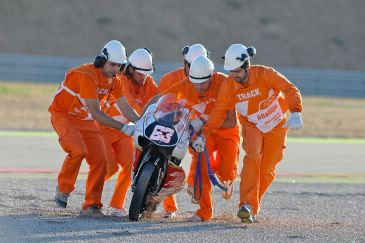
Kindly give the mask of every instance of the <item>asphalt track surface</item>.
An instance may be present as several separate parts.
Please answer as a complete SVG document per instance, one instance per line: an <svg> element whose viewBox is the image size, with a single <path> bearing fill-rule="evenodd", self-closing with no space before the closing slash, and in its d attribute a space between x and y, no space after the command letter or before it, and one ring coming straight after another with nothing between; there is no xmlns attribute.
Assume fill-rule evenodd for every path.
<svg viewBox="0 0 365 243"><path fill-rule="evenodd" d="M198 223L187 222L187 218L193 214L197 207L191 204L185 190L176 195L179 208L177 220L161 219L161 211L160 207L152 219L144 219L138 222L131 222L124 218L116 218L109 216L108 202L111 197L116 177L106 183L103 197L105 218L99 219L85 219L77 216L84 194L85 172L79 176L76 187L70 198L69 208L65 209L56 208L53 201L57 173L65 156L57 143L57 138L53 136L26 136L0 135L0 242L47 242L51 241L74 242L99 242L103 241L116 242L188 242L241 242L245 241L258 242L365 242L365 187L364 183L365 169L365 141L292 139L288 141L285 158L278 167L278 177L265 195L258 223L247 225L241 223L235 215L239 198L238 186L239 178L236 179L233 198L228 201L223 200L218 189L214 188L214 217L210 222ZM131 197L129 192L125 203L128 208ZM87 171L86 162L82 167L82 173ZM331 179L345 178L345 181ZM187 168L187 161L183 166ZM322 177L326 179L317 180Z"/></svg>

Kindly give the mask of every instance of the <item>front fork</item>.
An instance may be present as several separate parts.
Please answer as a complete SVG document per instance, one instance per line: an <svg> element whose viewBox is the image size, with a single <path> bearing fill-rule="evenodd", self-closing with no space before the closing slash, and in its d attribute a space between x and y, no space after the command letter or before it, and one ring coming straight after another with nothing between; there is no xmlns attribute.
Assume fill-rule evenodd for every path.
<svg viewBox="0 0 365 243"><path fill-rule="evenodd" d="M132 170L133 174L133 179L135 174L136 175L137 172L140 164L140 162L142 155L142 151L141 151L137 149L136 148L134 155Z"/></svg>
<svg viewBox="0 0 365 243"><path fill-rule="evenodd" d="M134 155L134 157L132 169L132 183L131 188L132 192L134 192L137 180L138 179L138 175L140 171L141 163L143 153L144 152L137 149L136 148Z"/></svg>
<svg viewBox="0 0 365 243"><path fill-rule="evenodd" d="M137 180L138 180L138 176L144 163L150 162L152 154L150 150L148 150L153 148L149 148L146 152L142 151L136 150L134 157L132 172L133 176L133 182L131 188L133 193L135 188ZM158 171L157 180L154 181L157 182L153 186L151 191L157 193L160 189L161 186L167 175L166 174L167 168L167 164L162 157L163 156L157 156L153 158L153 163Z"/></svg>

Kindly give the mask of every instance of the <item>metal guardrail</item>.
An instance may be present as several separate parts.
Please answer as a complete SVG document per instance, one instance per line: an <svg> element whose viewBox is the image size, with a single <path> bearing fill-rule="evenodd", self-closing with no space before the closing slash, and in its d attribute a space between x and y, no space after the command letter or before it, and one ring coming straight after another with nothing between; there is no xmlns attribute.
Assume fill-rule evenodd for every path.
<svg viewBox="0 0 365 243"><path fill-rule="evenodd" d="M365 98L365 72L329 70L313 69L285 68L276 68L292 82L297 85L303 95L324 96L350 97L357 98ZM66 57L44 56L14 55L10 54L0 54L0 80L5 81L39 82L60 83L64 78L65 72L69 69L84 63L88 63L92 61L94 57L86 57L78 58ZM153 75L157 84L163 74L168 72L182 65L178 63L174 63L156 62L156 70ZM219 65L216 69L218 71L224 71Z"/></svg>

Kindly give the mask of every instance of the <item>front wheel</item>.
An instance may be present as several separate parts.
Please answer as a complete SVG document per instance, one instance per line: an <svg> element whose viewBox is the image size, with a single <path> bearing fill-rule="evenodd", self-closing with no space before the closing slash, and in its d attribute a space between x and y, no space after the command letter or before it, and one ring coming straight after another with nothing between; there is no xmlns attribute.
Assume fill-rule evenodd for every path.
<svg viewBox="0 0 365 243"><path fill-rule="evenodd" d="M150 181L153 175L155 170L155 166L153 164L149 163L145 163L143 166L142 170L138 178L132 198L129 210L129 219L133 221L138 221L141 214L146 206L146 202L147 196L149 192L149 187Z"/></svg>

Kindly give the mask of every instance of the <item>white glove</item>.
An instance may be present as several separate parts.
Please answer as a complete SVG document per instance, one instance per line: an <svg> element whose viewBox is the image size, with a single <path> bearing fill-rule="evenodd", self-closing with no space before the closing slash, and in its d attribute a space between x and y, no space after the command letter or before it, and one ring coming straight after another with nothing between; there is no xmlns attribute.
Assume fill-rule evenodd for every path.
<svg viewBox="0 0 365 243"><path fill-rule="evenodd" d="M192 145L193 149L197 152L204 152L205 146L205 140L204 136L200 135L202 136L198 136L196 140L194 141Z"/></svg>
<svg viewBox="0 0 365 243"><path fill-rule="evenodd" d="M124 124L121 130L121 132L125 133L128 136L133 136L134 132L135 126L134 124Z"/></svg>
<svg viewBox="0 0 365 243"><path fill-rule="evenodd" d="M203 126L204 126L204 122L200 119L199 118L192 120L190 123L193 128L195 133L196 133L200 132Z"/></svg>
<svg viewBox="0 0 365 243"><path fill-rule="evenodd" d="M289 127L287 128L294 130L298 130L302 128L303 124L303 123L300 112L293 112L295 113L291 113L291 116L286 122L283 126L283 128Z"/></svg>

